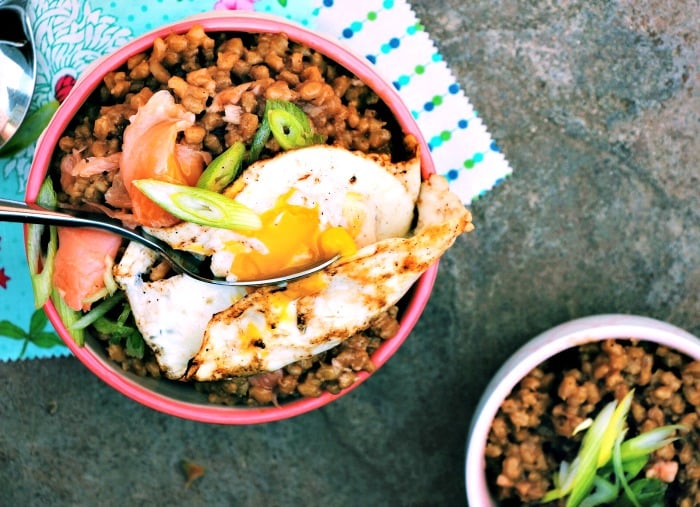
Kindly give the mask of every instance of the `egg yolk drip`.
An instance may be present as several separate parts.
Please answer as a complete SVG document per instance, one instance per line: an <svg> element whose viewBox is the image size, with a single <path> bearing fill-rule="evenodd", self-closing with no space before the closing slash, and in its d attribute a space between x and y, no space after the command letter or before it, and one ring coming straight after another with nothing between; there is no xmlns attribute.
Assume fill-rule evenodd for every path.
<svg viewBox="0 0 700 507"><path fill-rule="evenodd" d="M328 286L328 278L323 272L318 272L290 283L285 289L269 293L270 313L269 321L251 320L247 325L242 336L245 340L245 347L255 351L258 356L265 357L268 353L265 344L265 338L273 332L272 322L276 330L297 326L297 314L295 301L303 297L317 294Z"/></svg>
<svg viewBox="0 0 700 507"><path fill-rule="evenodd" d="M246 234L261 243L265 248L255 249L243 246L239 243L228 245L228 249L235 254L230 271L242 280L270 278L300 271L306 267L326 260L339 253L343 255L352 255L357 249L354 239L345 228L337 226L322 227L318 206L306 207L288 203L293 190L278 198L275 206L261 214L262 228Z"/></svg>

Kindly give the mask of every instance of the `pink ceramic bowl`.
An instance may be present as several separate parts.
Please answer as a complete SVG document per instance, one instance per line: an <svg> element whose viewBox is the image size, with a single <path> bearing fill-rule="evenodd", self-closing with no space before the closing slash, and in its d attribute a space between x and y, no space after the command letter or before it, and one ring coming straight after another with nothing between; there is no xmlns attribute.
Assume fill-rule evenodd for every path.
<svg viewBox="0 0 700 507"><path fill-rule="evenodd" d="M681 329L667 323L643 316L616 314L592 316L578 319L557 326L539 335L523 345L501 366L487 386L474 412L467 445L465 475L468 504L474 507L496 507L498 504L490 494L485 471L486 467L485 448L492 422L504 400L523 377L544 361L565 350L587 343L614 338L630 338L648 341L674 349L694 359L700 359L700 339Z"/></svg>
<svg viewBox="0 0 700 507"><path fill-rule="evenodd" d="M35 202L40 186L46 175L54 149L70 121L90 95L100 85L105 74L123 65L129 57L149 49L156 37L162 37L172 32L183 33L196 24L202 25L207 32L225 31L248 32L285 32L290 39L304 44L318 51L348 69L368 84L391 109L405 133L413 134L420 141L423 178L435 172L428 148L412 116L393 87L379 76L367 60L353 53L336 41L275 17L246 12L231 11L197 16L155 30L138 38L92 65L84 73L60 107L38 143L29 178L26 199L30 203ZM325 393L316 398L304 398L276 407L253 408L212 405L190 387L126 373L108 359L101 345L89 336L84 347L79 347L73 342L53 305L48 303L45 310L58 333L78 359L98 377L121 393L153 409L179 417L204 422L222 424L252 424L280 420L305 413L331 403L357 386L369 376L363 372L353 385L336 395ZM429 298L437 272L437 263L422 276L402 302L403 310L398 333L379 348L371 358L377 367L382 366L400 347L418 320Z"/></svg>

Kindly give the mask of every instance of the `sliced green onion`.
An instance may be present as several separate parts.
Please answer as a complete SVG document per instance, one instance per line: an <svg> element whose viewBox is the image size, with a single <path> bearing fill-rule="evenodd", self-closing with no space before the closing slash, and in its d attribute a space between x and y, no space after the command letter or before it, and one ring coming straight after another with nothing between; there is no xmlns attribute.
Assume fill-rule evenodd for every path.
<svg viewBox="0 0 700 507"><path fill-rule="evenodd" d="M287 150L305 146L307 145L306 136L303 125L291 114L284 110L273 110L268 115L272 134L283 149Z"/></svg>
<svg viewBox="0 0 700 507"><path fill-rule="evenodd" d="M257 160L262 152L271 134L270 129L270 125L267 119L266 113L263 113L263 117L259 126L253 137L246 162L247 164L251 164ZM267 104L266 109L267 111Z"/></svg>
<svg viewBox="0 0 700 507"><path fill-rule="evenodd" d="M259 215L246 206L234 200L213 191L151 179L134 180L133 184L148 197L161 207L179 219L201 225L227 229L246 230L256 230L261 228L262 224Z"/></svg>
<svg viewBox="0 0 700 507"><path fill-rule="evenodd" d="M622 456L622 462L625 473L630 477L635 477L642 471L649 461L650 457L651 456L647 455L638 458L626 460L624 456Z"/></svg>
<svg viewBox="0 0 700 507"><path fill-rule="evenodd" d="M571 466L567 461L561 461L559 471L555 475L554 481L557 488L561 488L567 481L570 476L570 472Z"/></svg>
<svg viewBox="0 0 700 507"><path fill-rule="evenodd" d="M75 343L79 346L84 346L85 335L82 329L70 330L71 325L80 318L81 314L68 306L53 285L54 259L58 246L57 227L49 226L49 238L46 253L42 254L42 238L46 229L43 225L33 224L28 226L28 260L30 272L30 277L34 292L35 306L38 308L44 305L49 299L53 302L61 320L66 326ZM51 181L48 177L42 184L36 199L37 204L46 207L54 207L58 200Z"/></svg>
<svg viewBox="0 0 700 507"><path fill-rule="evenodd" d="M639 504L643 507L663 507L666 505L665 500L667 485L657 478L642 478L630 484L630 488Z"/></svg>
<svg viewBox="0 0 700 507"><path fill-rule="evenodd" d="M281 148L285 150L298 148L324 142L323 136L314 133L311 123L307 115L296 105L287 101L270 99L266 103L261 122L252 140L246 161L249 165L257 160L270 136L273 135Z"/></svg>
<svg viewBox="0 0 700 507"><path fill-rule="evenodd" d="M621 433L623 432L625 421L631 406L634 390L629 391L617 405L609 423L602 437L601 448L598 460L597 466L601 467L609 461L612 455L613 444Z"/></svg>
<svg viewBox="0 0 700 507"><path fill-rule="evenodd" d="M106 299L81 317L70 326L70 330L83 329L90 325L103 316L123 300L125 296L123 292L118 292Z"/></svg>
<svg viewBox="0 0 700 507"><path fill-rule="evenodd" d="M589 496L582 501L579 507L596 507L602 505L610 505L614 503L614 500L618 498L619 492L619 485L608 481L597 475L594 479L594 490Z"/></svg>
<svg viewBox="0 0 700 507"><path fill-rule="evenodd" d="M540 503L546 503L567 497L566 507L594 507L605 504L640 507L662 507L666 487L659 480L636 479L648 462L651 453L677 439L673 435L676 430L688 429L681 425L669 425L651 430L629 440L625 440L627 429L624 424L631 406L633 394L632 389L619 403L615 401L608 403L590 424L585 420L575 431L587 428L577 455L570 465L564 460L554 478L555 488L547 492Z"/></svg>
<svg viewBox="0 0 700 507"><path fill-rule="evenodd" d="M621 456L621 443L624 437L624 431L615 439L612 456L614 471L616 476L619 480L627 498L635 507L641 507L630 485L623 468Z"/></svg>
<svg viewBox="0 0 700 507"><path fill-rule="evenodd" d="M545 493L545 494L540 501L542 503L548 503L565 497L571 489L572 484L575 477L576 471L581 460L577 456L571 464L566 461L561 461L559 471L554 473L554 482L555 488Z"/></svg>
<svg viewBox="0 0 700 507"><path fill-rule="evenodd" d="M91 295L88 296L81 301L84 304L92 305L92 304L114 294L118 288L118 286L113 276L114 259L106 255L105 260L105 269L103 273L103 280L104 286Z"/></svg>
<svg viewBox="0 0 700 507"><path fill-rule="evenodd" d="M265 114L269 123L270 131L282 149L287 150L299 148L320 142L322 139L318 136L314 135L313 129L308 117L300 108L291 102L276 100L269 100L266 104Z"/></svg>
<svg viewBox="0 0 700 507"><path fill-rule="evenodd" d="M131 309L129 304L125 304L120 314L117 318L116 322L120 324L124 324L131 313Z"/></svg>
<svg viewBox="0 0 700 507"><path fill-rule="evenodd" d="M113 276L114 260L111 256L105 256L105 270L103 274L103 281L108 294L108 295L112 296L119 288L117 283Z"/></svg>
<svg viewBox="0 0 700 507"><path fill-rule="evenodd" d="M616 402L611 402L604 407L595 419L593 423L584 436L577 458L580 460L576 469L574 475L569 496L567 500L567 507L574 507L579 506L581 502L590 492L593 487L596 474L598 459L600 452L603 435L611 420L616 407ZM569 491L564 491L564 495Z"/></svg>
<svg viewBox="0 0 700 507"><path fill-rule="evenodd" d="M216 192L220 192L236 178L241 169L245 154L246 148L244 143L237 141L212 161L203 172L196 184L197 187L202 188Z"/></svg>
<svg viewBox="0 0 700 507"><path fill-rule="evenodd" d="M33 288L35 308L40 308L47 302L51 295L54 266L54 259L58 244L57 229L53 227L48 227L48 243L44 254L42 240L47 227L40 224L28 224L27 252L31 283ZM54 206L58 200L51 181L48 177L41 185L36 201L39 205L50 208Z"/></svg>
<svg viewBox="0 0 700 507"><path fill-rule="evenodd" d="M687 428L683 425L666 425L645 432L637 436L624 441L621 445L621 452L622 460L626 462L644 457L672 442L679 438L672 436L676 430L686 430Z"/></svg>
<svg viewBox="0 0 700 507"><path fill-rule="evenodd" d="M580 423L575 427L571 434L573 436L574 436L583 431L588 429L592 424L594 420L590 418L586 418Z"/></svg>
<svg viewBox="0 0 700 507"><path fill-rule="evenodd" d="M74 310L67 305L57 290L53 288L51 298L62 322L64 323L68 331L77 345L82 347L85 342L85 334L83 329L71 329L74 323L80 319L82 313Z"/></svg>
<svg viewBox="0 0 700 507"><path fill-rule="evenodd" d="M52 281L54 269L53 263L57 248L57 231L55 227L48 227L48 230L49 238L45 254L42 254L42 238L48 226L38 224L29 224L28 228L27 243L28 259L30 274L30 278L33 290L35 308L40 308L47 302L50 296L52 288Z"/></svg>

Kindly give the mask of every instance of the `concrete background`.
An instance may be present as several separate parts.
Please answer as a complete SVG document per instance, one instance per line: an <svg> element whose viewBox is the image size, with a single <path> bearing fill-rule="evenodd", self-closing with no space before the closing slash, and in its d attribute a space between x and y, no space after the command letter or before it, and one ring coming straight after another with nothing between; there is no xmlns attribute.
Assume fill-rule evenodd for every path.
<svg viewBox="0 0 700 507"><path fill-rule="evenodd" d="M324 409L283 422L249 427L212 426L176 419L140 406L99 382L74 358L0 365L0 505L212 505L437 506L465 504L463 469L467 428L474 406L491 373L525 340L565 320L598 313L623 312L657 317L700 334L700 193L697 189L700 148L699 32L700 6L697 0L538 1L414 0L410 1L514 169L512 178L472 205L477 231L461 239L443 260L435 291L422 320L397 355L362 387ZM207 469L203 476L186 489L181 460L193 461Z"/></svg>

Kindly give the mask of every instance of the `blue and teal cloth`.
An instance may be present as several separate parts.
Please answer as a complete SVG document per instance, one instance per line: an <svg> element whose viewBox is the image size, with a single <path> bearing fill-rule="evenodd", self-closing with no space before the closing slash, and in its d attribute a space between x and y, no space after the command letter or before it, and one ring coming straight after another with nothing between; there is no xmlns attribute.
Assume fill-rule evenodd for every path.
<svg viewBox="0 0 700 507"><path fill-rule="evenodd" d="M38 77L32 107L36 108L54 99L62 99L80 73L89 63L145 32L194 14L221 9L253 10L280 16L338 39L369 60L400 93L409 107L430 147L438 172L447 177L453 190L469 205L510 174L511 169L406 0L145 0L126 2L115 0L29 0L29 15L34 28L38 53ZM7 321L27 331L35 309L24 252L22 227L18 224L0 223L0 321ZM33 153L31 147L8 159L0 159L0 197L22 200ZM0 360L62 356L70 353L66 347L59 345L47 349L0 336Z"/></svg>

